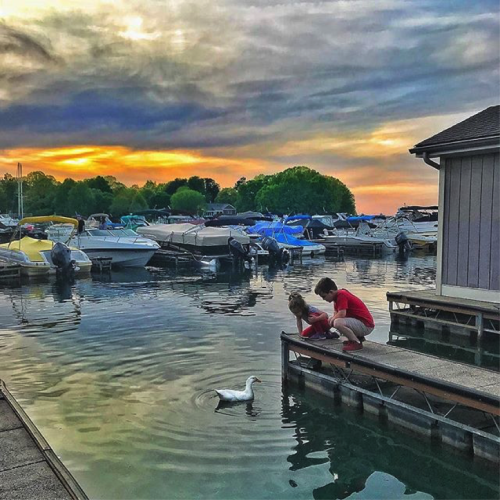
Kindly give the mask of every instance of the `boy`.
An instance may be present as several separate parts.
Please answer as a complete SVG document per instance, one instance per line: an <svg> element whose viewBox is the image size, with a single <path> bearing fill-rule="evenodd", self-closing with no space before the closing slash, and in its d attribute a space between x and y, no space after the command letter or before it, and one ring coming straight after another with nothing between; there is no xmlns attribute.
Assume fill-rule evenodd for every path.
<svg viewBox="0 0 500 500"><path fill-rule="evenodd" d="M336 283L329 278L322 278L317 284L315 288L315 293L328 302L333 302L335 314L329 318L329 324L335 328L348 339L343 346L343 351L353 351L362 349L362 342L365 336L371 333L374 328L374 321L372 316L365 304L357 297L345 289L338 289Z"/></svg>

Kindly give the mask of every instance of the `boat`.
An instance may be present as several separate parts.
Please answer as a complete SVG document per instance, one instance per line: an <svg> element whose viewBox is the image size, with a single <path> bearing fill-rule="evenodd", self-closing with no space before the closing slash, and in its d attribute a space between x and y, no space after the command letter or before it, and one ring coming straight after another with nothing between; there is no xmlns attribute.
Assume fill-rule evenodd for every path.
<svg viewBox="0 0 500 500"><path fill-rule="evenodd" d="M137 232L141 235L154 240L161 245L162 249L184 250L198 255L209 256L227 256L231 254L230 246L230 242L236 242L243 246L248 251L250 240L249 236L240 231L225 227L206 227L203 225L197 225L189 223L181 223L179 224L159 224L142 227L137 228Z"/></svg>
<svg viewBox="0 0 500 500"><path fill-rule="evenodd" d="M347 246L353 249L367 247L371 247L375 244L381 244L382 253L387 254L395 253L394 252L399 249L395 239L396 234L387 236L382 236L374 233L366 221L360 221L356 230L336 230L331 234L315 241L322 241L328 246Z"/></svg>
<svg viewBox="0 0 500 500"><path fill-rule="evenodd" d="M20 264L21 274L25 276L41 276L63 272L72 271L79 273L89 273L93 264L86 254L77 248L72 247L61 242L57 243L46 239L37 239L29 236L25 236L17 240L12 239L9 243L0 244L0 259L10 263ZM61 223L66 224L75 231L79 222L75 219L53 216L45 217L26 217L18 222L18 231L24 224Z"/></svg>
<svg viewBox="0 0 500 500"><path fill-rule="evenodd" d="M288 250L301 249L301 253L302 257L313 257L324 254L326 251L325 245L316 241L311 241L297 238L293 235L282 232L280 233L274 233L272 236L277 242L280 247Z"/></svg>
<svg viewBox="0 0 500 500"><path fill-rule="evenodd" d="M67 224L49 226L46 232L49 239L53 241L68 241L69 244L83 251L93 260L111 259L111 265L114 267L144 267L160 247L158 243L142 236L130 229L108 229L86 228L79 234L69 234Z"/></svg>
<svg viewBox="0 0 500 500"><path fill-rule="evenodd" d="M124 226L122 223L115 223L111 221L108 214L104 213L96 213L90 215L85 222L85 226L89 228L99 228L103 229L121 228Z"/></svg>
<svg viewBox="0 0 500 500"><path fill-rule="evenodd" d="M280 248L282 248L293 251L299 249L303 257L312 257L326 253L326 247L321 243L314 241L310 241L298 238L298 236L303 236L304 228L302 225L294 226L285 224L279 221L267 222L262 221L257 223L253 226L247 228L247 232L251 234L258 234L264 237L270 237L276 240Z"/></svg>

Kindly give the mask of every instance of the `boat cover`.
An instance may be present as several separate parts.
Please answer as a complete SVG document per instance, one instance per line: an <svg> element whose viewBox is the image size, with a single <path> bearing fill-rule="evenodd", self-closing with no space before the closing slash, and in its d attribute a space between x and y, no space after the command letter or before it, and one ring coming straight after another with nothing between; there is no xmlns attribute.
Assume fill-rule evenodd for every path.
<svg viewBox="0 0 500 500"><path fill-rule="evenodd" d="M247 232L250 234L259 234L263 236L268 236L275 237L275 235L279 233L292 234L299 234L303 233L303 226L293 226L285 225L281 222L276 221L272 222L262 221L255 224L255 226L247 228Z"/></svg>
<svg viewBox="0 0 500 500"><path fill-rule="evenodd" d="M191 245L201 247L209 247L227 245L230 237L242 244L250 244L250 238L238 231L229 228L221 227L205 227L201 225L196 225L188 223L182 223L180 224L156 224L145 227L141 227L137 228L137 232L145 237L149 237L161 242L168 242L180 245Z"/></svg>
<svg viewBox="0 0 500 500"><path fill-rule="evenodd" d="M318 243L313 242L306 240L296 238L289 234L279 233L274 235L274 238L280 243L298 246L304 247L311 246L318 246Z"/></svg>
<svg viewBox="0 0 500 500"><path fill-rule="evenodd" d="M32 262L45 261L44 260L40 252L47 251L51 251L54 244L54 242L49 240L40 240L26 236L19 240L15 240L9 243L0 244L0 248L10 250L18 250L24 252Z"/></svg>

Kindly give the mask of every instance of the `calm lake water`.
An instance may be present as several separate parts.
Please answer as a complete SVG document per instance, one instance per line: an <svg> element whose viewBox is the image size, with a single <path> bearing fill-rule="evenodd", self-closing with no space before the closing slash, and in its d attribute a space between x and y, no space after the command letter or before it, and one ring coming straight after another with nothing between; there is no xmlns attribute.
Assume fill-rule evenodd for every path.
<svg viewBox="0 0 500 500"><path fill-rule="evenodd" d="M428 499L499 498L498 470L398 430L384 428L372 418L295 388L281 389L279 332L294 329L295 322L287 308L288 293L298 289L311 303L329 311L331 306L321 301L312 291L319 277L328 276L364 299L374 316L377 327L369 339L384 343L389 340L389 315L385 291L434 287L435 257L413 257L402 263L391 257L379 259L314 260L282 270L263 268L243 274L204 275L199 271L178 271L155 268L123 271L75 281L71 286L49 281L0 286L0 375L91 498L243 499L286 498ZM240 388L252 373L264 381L256 386L256 401L218 409L214 388Z"/></svg>

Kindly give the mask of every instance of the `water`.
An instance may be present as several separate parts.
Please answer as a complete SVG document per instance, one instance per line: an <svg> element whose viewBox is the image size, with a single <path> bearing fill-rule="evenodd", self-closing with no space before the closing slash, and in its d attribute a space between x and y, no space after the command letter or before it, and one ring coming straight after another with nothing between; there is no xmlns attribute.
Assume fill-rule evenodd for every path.
<svg viewBox="0 0 500 500"><path fill-rule="evenodd" d="M282 270L259 268L258 272L213 276L194 271L176 272L164 269L130 270L79 280L69 286L50 281L0 287L0 375L91 498L247 499L282 498L403 498L407 499L454 498L499 498L498 471L443 447L433 448L427 441L380 426L378 422L344 407L334 407L329 400L291 388L284 393L281 386L279 332L292 330L296 322L286 308L289 292L299 289L311 303L328 311L332 307L315 296L312 289L319 278L328 276L364 299L377 321L371 340L387 343L390 323L385 291L432 288L435 278L435 258L414 256L404 263L391 258L381 259L316 260ZM219 407L213 388L240 388L252 373L260 377L255 402Z"/></svg>

